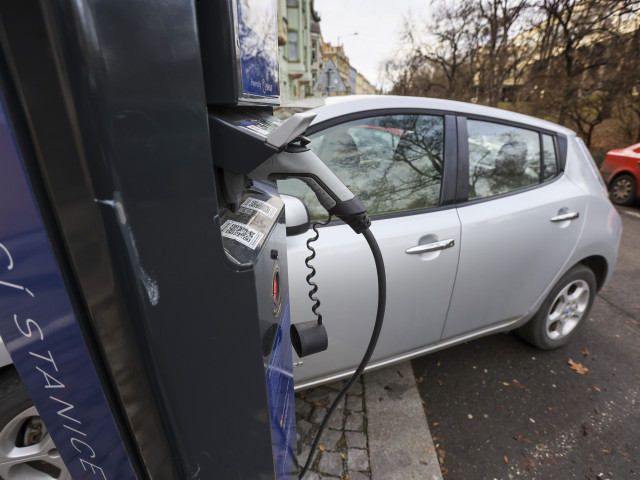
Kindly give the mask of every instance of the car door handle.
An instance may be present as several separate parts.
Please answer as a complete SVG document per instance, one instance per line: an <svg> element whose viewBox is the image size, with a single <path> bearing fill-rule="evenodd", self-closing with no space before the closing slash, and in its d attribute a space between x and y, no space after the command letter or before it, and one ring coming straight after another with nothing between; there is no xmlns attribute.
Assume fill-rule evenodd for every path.
<svg viewBox="0 0 640 480"><path fill-rule="evenodd" d="M450 248L454 246L454 239L448 239L444 240L411 247L404 251L409 254L418 254L432 252Z"/></svg>
<svg viewBox="0 0 640 480"><path fill-rule="evenodd" d="M561 214L553 217L549 220L552 222L560 222L577 219L579 216L579 212L569 212L567 213Z"/></svg>

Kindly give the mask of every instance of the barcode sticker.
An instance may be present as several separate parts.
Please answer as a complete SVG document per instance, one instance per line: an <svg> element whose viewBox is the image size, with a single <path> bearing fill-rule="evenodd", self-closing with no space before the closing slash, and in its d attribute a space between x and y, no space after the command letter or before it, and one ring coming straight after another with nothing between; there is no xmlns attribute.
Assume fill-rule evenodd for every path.
<svg viewBox="0 0 640 480"><path fill-rule="evenodd" d="M221 231L222 236L228 238L235 240L252 249L256 248L264 236L262 233L248 226L228 219L222 226Z"/></svg>
<svg viewBox="0 0 640 480"><path fill-rule="evenodd" d="M266 137L267 136L271 133L268 129L260 125L252 124L253 125L248 125L244 128L246 128Z"/></svg>
<svg viewBox="0 0 640 480"><path fill-rule="evenodd" d="M278 209L271 205L263 201L253 198L247 198L241 206L247 208L257 211L267 216L271 219L273 219L278 210Z"/></svg>

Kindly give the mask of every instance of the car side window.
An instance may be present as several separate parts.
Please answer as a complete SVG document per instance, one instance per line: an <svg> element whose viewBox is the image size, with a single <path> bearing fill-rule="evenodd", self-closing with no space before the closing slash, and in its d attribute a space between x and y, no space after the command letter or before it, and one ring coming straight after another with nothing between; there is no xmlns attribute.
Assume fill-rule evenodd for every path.
<svg viewBox="0 0 640 480"><path fill-rule="evenodd" d="M365 205L370 216L404 212L435 207L439 202L442 179L444 152L444 120L443 116L406 114L377 116L355 120L333 126L311 135L309 147L348 187ZM312 220L325 219L327 215L312 192L305 184L296 180L277 181L280 192L301 197L309 209Z"/></svg>
<svg viewBox="0 0 640 480"><path fill-rule="evenodd" d="M470 119L467 123L469 147L469 199L483 198L506 193L540 183L541 174L540 136L538 132L512 126Z"/></svg>

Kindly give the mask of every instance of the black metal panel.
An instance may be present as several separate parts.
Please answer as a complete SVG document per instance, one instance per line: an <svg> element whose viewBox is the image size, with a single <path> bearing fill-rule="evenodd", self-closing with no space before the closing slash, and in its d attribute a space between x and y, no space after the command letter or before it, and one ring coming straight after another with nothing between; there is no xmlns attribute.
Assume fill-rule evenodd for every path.
<svg viewBox="0 0 640 480"><path fill-rule="evenodd" d="M451 205L455 203L456 196L456 192L458 160L458 144L456 118L454 115L445 115L444 149L443 176L440 206Z"/></svg>
<svg viewBox="0 0 640 480"><path fill-rule="evenodd" d="M457 135L458 167L457 176L456 199L457 203L463 202L468 200L469 192L469 150L467 124L467 118L459 116L457 118Z"/></svg>
<svg viewBox="0 0 640 480"><path fill-rule="evenodd" d="M559 167L560 171L564 171L566 166L567 153L568 149L568 144L567 137L562 134L557 134L557 141L559 153L558 157Z"/></svg>
<svg viewBox="0 0 640 480"><path fill-rule="evenodd" d="M122 0L58 0L54 2L17 1L42 14L47 33L37 42L32 26L12 29L13 74L28 121L39 164L73 272L130 429L149 478L214 478L273 479L270 424L253 272L238 273L227 266L222 249L201 62L193 3L174 1L157 2Z"/></svg>
<svg viewBox="0 0 640 480"><path fill-rule="evenodd" d="M198 25L202 51L202 61L205 78L209 79L205 84L206 99L208 104L236 104L241 93L239 88L241 81L239 59L236 52L236 43L234 21L233 1L227 0L199 0L197 4ZM222 70L225 74L221 75Z"/></svg>

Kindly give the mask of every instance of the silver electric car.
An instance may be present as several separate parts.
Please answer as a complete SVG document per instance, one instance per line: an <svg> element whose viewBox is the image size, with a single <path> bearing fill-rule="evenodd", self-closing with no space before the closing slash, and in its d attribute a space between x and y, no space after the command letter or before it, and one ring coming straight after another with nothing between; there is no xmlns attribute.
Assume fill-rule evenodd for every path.
<svg viewBox="0 0 640 480"><path fill-rule="evenodd" d="M311 148L366 205L386 264L388 294L384 326L369 368L381 367L488 334L513 330L535 346L549 350L566 343L588 314L595 295L613 273L622 226L620 218L608 198L606 188L584 143L569 129L536 118L489 107L437 99L384 96L326 97L308 133ZM330 338L327 351L293 362L297 389L347 376L356 367L368 343L375 316L377 290L374 263L364 239L338 220L318 228L320 239L311 245L318 254L311 262L318 274L312 279L318 286L319 309ZM288 261L292 322L313 320L305 260L310 253L305 243L313 233L308 222L324 221L328 216L306 185L297 180L279 181L279 190L289 195L286 210L288 230ZM308 107L305 101L278 110L283 117Z"/></svg>

